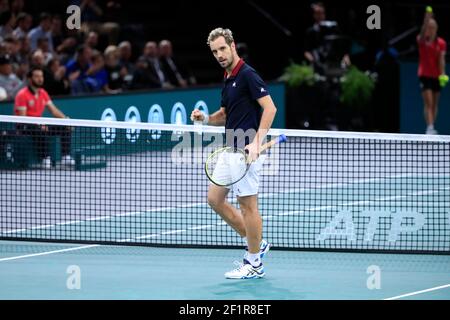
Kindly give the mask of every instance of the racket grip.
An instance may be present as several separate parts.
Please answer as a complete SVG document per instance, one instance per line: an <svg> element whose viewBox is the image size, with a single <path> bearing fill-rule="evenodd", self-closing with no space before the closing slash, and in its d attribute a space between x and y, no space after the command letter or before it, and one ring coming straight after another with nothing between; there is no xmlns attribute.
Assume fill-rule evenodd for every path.
<svg viewBox="0 0 450 320"><path fill-rule="evenodd" d="M281 135L277 138L277 143L281 143L287 141L287 137L283 134Z"/></svg>

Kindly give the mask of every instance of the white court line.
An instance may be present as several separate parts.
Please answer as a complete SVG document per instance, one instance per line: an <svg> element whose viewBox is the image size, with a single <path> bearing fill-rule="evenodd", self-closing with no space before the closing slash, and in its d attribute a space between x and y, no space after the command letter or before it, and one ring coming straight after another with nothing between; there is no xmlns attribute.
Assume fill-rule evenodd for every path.
<svg viewBox="0 0 450 320"><path fill-rule="evenodd" d="M22 259L32 257L48 255L56 253L68 252L73 251L91 248L101 246L99 245L86 245L88 246L83 246L58 250L43 252L25 255L5 258L0 258L0 262L7 261Z"/></svg>
<svg viewBox="0 0 450 320"><path fill-rule="evenodd" d="M446 285L441 286L427 289L419 291L409 293L393 297L384 299L385 300L395 300L400 299L406 297L417 295L428 292L440 290L446 288L450 288L450 284L446 284Z"/></svg>

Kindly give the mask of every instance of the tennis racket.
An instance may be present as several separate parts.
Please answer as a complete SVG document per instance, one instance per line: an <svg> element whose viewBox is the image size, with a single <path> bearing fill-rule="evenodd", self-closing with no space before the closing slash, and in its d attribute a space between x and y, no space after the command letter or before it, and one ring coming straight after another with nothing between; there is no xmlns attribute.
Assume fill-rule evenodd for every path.
<svg viewBox="0 0 450 320"><path fill-rule="evenodd" d="M230 186L241 180L247 173L252 163L248 158L247 150L237 149L230 147L222 147L209 155L205 164L205 172L209 180L213 183L219 186ZM262 152L281 142L285 142L287 139L285 135L281 135L275 138L261 146L260 152Z"/></svg>

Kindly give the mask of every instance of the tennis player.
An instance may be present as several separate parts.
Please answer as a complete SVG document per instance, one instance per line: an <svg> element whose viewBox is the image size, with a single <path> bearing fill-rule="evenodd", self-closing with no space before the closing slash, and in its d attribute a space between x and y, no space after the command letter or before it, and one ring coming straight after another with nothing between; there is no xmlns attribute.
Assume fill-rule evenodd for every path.
<svg viewBox="0 0 450 320"><path fill-rule="evenodd" d="M444 87L448 81L448 77L445 73L445 64L446 44L445 40L437 36L438 25L436 21L433 17L432 7L427 7L426 10L423 23L420 34L416 37L419 49L419 61L418 76L419 76L424 104L424 112L425 120L427 125L426 134L437 134L434 124L436 120L441 87Z"/></svg>
<svg viewBox="0 0 450 320"><path fill-rule="evenodd" d="M205 124L219 126L225 125L227 141L227 145L247 149L249 160L254 161L244 178L227 188L211 184L208 191L208 203L243 239L248 248L244 256L243 263L233 270L224 274L226 278L235 279L262 278L265 274L261 259L270 248L268 242L262 239L262 220L258 210L258 199L259 175L265 155L259 155L260 148L273 121L277 110L270 96L265 83L252 67L246 64L238 55L232 33L229 29L218 28L211 31L207 41L212 53L220 65L225 71L221 107L217 112L209 116L197 109L192 112L191 117L192 121L201 121ZM226 199L231 187L236 196L240 207L240 211L229 203ZM226 170L227 168L216 167L216 170Z"/></svg>

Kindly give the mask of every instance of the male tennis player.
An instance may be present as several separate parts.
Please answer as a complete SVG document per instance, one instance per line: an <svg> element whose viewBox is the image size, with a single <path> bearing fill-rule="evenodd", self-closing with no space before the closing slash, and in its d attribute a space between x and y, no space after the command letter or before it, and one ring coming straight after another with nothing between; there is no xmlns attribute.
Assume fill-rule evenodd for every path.
<svg viewBox="0 0 450 320"><path fill-rule="evenodd" d="M261 259L271 246L262 237L262 220L258 210L258 199L259 175L265 155L259 156L259 150L266 135L271 126L277 110L270 96L265 83L251 66L247 65L238 55L232 33L229 29L216 28L209 34L207 43L216 59L225 70L224 84L222 91L222 101L220 110L209 116L196 109L192 113L190 118L194 121L201 121L205 124L220 126L226 125L227 145L235 147L244 144L250 160L254 161L245 177L231 187L236 195L240 208L240 212L225 199L230 189L211 184L208 191L208 203L244 240L248 245L248 251L239 267L225 274L226 278L239 279L262 278L265 274Z"/></svg>
<svg viewBox="0 0 450 320"><path fill-rule="evenodd" d="M425 120L427 125L426 134L437 134L434 124L436 120L438 109L438 105L441 88L445 86L448 81L448 77L445 73L445 66L446 44L445 40L437 36L438 25L436 21L433 17L433 12L431 7L427 7L426 10L423 23L420 34L416 37L419 49L419 61L418 76L419 76L424 104L424 112Z"/></svg>

